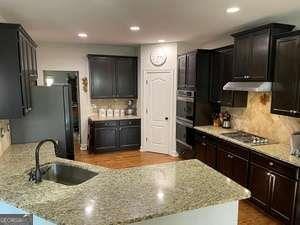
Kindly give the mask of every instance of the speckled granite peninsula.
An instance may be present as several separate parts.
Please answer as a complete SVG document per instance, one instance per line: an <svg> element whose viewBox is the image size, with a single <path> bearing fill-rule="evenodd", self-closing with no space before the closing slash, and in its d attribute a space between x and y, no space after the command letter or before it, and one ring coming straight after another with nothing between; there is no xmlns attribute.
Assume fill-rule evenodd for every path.
<svg viewBox="0 0 300 225"><path fill-rule="evenodd" d="M250 196L250 192L197 160L182 161L157 165L118 170L114 170L58 158L54 156L53 148L51 144L45 146L40 152L41 163L54 162L61 162L88 169L100 173L86 182L75 186L67 186L44 180L41 184L36 184L29 182L27 173L34 165L34 152L35 144L28 144L24 145L12 145L3 155L0 159L0 199L58 224L77 225L87 224L102 225L128 224L138 222L148 221L153 218L162 218L169 215L179 214L191 210L213 207L247 198Z"/></svg>

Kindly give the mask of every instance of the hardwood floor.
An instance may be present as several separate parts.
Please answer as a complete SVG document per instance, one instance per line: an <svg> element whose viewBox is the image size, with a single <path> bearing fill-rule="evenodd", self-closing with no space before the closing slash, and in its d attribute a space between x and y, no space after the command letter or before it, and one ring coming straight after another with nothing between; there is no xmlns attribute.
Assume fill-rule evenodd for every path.
<svg viewBox="0 0 300 225"><path fill-rule="evenodd" d="M96 154L88 154L87 151L81 151L77 145L75 153L75 160L87 163L106 167L115 169L119 169L133 167L163 163L175 161L180 160L177 158L161 154L147 152L133 151L125 151L112 153ZM239 208L239 220L238 225L281 225L283 224L269 216L264 213L257 208L250 202L247 200L243 201L240 201Z"/></svg>

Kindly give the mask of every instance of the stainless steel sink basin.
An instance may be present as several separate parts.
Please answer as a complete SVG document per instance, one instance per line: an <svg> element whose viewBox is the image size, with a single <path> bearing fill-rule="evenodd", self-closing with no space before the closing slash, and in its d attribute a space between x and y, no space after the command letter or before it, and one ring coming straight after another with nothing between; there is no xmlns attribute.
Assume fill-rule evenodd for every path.
<svg viewBox="0 0 300 225"><path fill-rule="evenodd" d="M94 172L81 168L66 164L60 163L50 163L52 164L48 164L41 166L42 178L42 179L47 180L54 181L54 182L62 184L71 186L72 185L77 185L82 183L92 178L98 174L98 173Z"/></svg>

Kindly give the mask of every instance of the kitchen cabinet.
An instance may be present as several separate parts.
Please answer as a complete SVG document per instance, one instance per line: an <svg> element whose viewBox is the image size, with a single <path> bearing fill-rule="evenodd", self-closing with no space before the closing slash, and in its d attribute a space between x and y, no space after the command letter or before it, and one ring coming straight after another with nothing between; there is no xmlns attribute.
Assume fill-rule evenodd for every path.
<svg viewBox="0 0 300 225"><path fill-rule="evenodd" d="M120 138L119 142L121 150L122 149L135 148L139 148L141 143L140 121L141 120L123 120L125 121L120 121L119 134Z"/></svg>
<svg viewBox="0 0 300 225"><path fill-rule="evenodd" d="M91 98L95 99L110 98L137 98L137 57L114 56L94 55L88 55L89 63L90 76L90 80Z"/></svg>
<svg viewBox="0 0 300 225"><path fill-rule="evenodd" d="M210 101L214 103L220 104L221 106L236 107L247 107L247 100L248 92L238 91L224 91L223 88L226 83L231 81L233 73L233 45L224 47L213 50L212 65L211 75L210 92Z"/></svg>
<svg viewBox="0 0 300 225"><path fill-rule="evenodd" d="M276 36L275 66L274 73L274 81L272 87L272 96L271 113L277 114L296 117L300 117L300 101L299 97L300 91L299 85L300 77L300 67L299 63L300 57L300 32L299 31L295 32L292 32L288 34Z"/></svg>
<svg viewBox="0 0 300 225"><path fill-rule="evenodd" d="M116 90L116 96L118 97L131 98L135 98L137 95L137 62L136 58L117 58L116 61L116 77L117 81Z"/></svg>
<svg viewBox="0 0 300 225"><path fill-rule="evenodd" d="M198 89L197 85L206 85L203 83L198 83L199 79L206 79L208 80L209 75L205 75L210 72L210 67L209 62L210 64L211 51L207 50L198 49L178 56L177 60L178 62L178 79L177 83L178 89L194 90Z"/></svg>
<svg viewBox="0 0 300 225"><path fill-rule="evenodd" d="M294 213L295 209L296 197L298 185L298 178L299 168L291 166L268 157L260 154L253 153L251 157L252 157L250 173L249 183L249 187L252 194L251 200L267 212L278 218L286 224L299 224L294 222Z"/></svg>
<svg viewBox="0 0 300 225"><path fill-rule="evenodd" d="M196 130L194 137L193 149L195 152L195 158L216 169L224 175L243 186L248 188L251 192L251 201L267 213L275 217L287 225L296 225L300 224L300 185L299 180L300 172L300 168L291 164L275 159L264 154L259 153L235 144L213 136L201 131Z"/></svg>
<svg viewBox="0 0 300 225"><path fill-rule="evenodd" d="M218 171L245 187L247 187L248 171L248 162L247 160L240 157L231 153L223 148L223 147L219 145L218 148L217 165L218 163Z"/></svg>
<svg viewBox="0 0 300 225"><path fill-rule="evenodd" d="M180 89L184 89L186 86L186 59L187 57L185 53L184 55L182 55L178 56L178 60L177 58L178 64L178 77L177 88Z"/></svg>
<svg viewBox="0 0 300 225"><path fill-rule="evenodd" d="M272 62L274 50L275 45L272 39L273 35L290 31L295 27L293 26L284 24L272 23L244 31L233 34L232 35L234 38L234 72L232 77L232 81L272 81L272 72L273 64Z"/></svg>
<svg viewBox="0 0 300 225"><path fill-rule="evenodd" d="M209 166L213 168L216 168L217 152L217 146L215 142L210 138L207 136L202 134L196 133L194 148L195 154L195 158L198 159L203 162Z"/></svg>
<svg viewBox="0 0 300 225"><path fill-rule="evenodd" d="M100 153L104 152L115 151L123 149L138 149L140 146L140 119L136 119L132 120L125 120L95 121L89 120L89 129L88 140L89 144L88 149L89 153Z"/></svg>
<svg viewBox="0 0 300 225"><path fill-rule="evenodd" d="M1 62L0 69L0 119L12 119L21 118L32 110L31 96L31 87L37 85L37 77L38 79L36 63L36 49L37 45L35 43L21 25L17 24L0 24L1 41L0 48L0 58Z"/></svg>

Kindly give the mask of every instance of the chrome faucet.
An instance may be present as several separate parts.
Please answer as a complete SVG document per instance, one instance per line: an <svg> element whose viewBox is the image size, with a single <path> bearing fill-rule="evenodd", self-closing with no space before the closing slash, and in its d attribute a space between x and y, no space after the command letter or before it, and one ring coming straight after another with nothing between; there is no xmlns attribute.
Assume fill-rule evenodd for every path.
<svg viewBox="0 0 300 225"><path fill-rule="evenodd" d="M58 145L56 141L52 139L47 139L40 141L35 150L35 157L36 165L35 169L32 170L29 174L30 178L28 179L31 181L35 181L33 182L38 183L42 181L42 174L40 169L39 158L39 153L41 146L47 142L52 142L54 146L55 152L57 155L58 151Z"/></svg>

